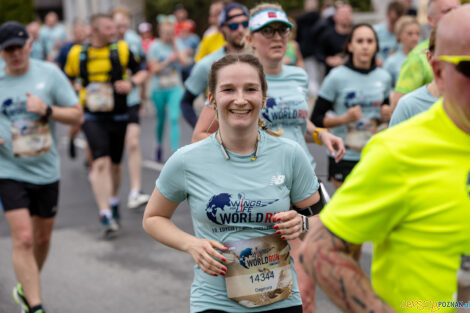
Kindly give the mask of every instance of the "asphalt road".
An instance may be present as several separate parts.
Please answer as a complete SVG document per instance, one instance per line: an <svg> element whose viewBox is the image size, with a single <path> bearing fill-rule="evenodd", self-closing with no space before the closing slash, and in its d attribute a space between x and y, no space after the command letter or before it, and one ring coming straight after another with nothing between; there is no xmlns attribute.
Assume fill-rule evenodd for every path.
<svg viewBox="0 0 470 313"><path fill-rule="evenodd" d="M84 151L79 149L77 158L73 160L68 158L64 127L59 127L58 132L60 153L62 157L62 173L59 210L53 235L52 245L48 259L41 275L44 304L49 313L129 313L189 312L189 294L193 273L194 262L190 256L157 243L145 234L141 226L143 208L133 211L122 208L122 229L118 237L113 240L104 240L101 235L101 226L98 220L98 212L88 179L88 173L83 164ZM8 313L21 312L11 296L12 287L16 284L11 263L11 240L4 216L0 214L0 313ZM142 180L143 191L150 194L153 189L155 181L159 174L158 165L152 162L155 148L154 119L151 113L142 118L142 151L145 162ZM189 232L193 231L188 205L185 201L178 207L173 219L178 226ZM325 182L327 169L325 152L321 147L310 145L311 150L317 162L317 175ZM317 287L317 313L333 313L340 312ZM125 168L120 197L122 205L126 204L129 187L127 169ZM189 144L192 129L181 119L182 144ZM370 270L370 246L364 249L361 263L366 272ZM169 158L169 144L165 142L165 157ZM333 187L327 183L327 189L333 194Z"/></svg>

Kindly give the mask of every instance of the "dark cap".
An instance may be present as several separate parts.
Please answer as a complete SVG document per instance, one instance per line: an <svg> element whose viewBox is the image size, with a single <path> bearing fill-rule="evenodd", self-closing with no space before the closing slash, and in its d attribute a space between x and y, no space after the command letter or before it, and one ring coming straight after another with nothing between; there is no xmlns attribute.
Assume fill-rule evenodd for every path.
<svg viewBox="0 0 470 313"><path fill-rule="evenodd" d="M8 21L0 26L0 51L8 47L16 45L19 46L24 46L29 36L27 32L25 27L21 23L13 21Z"/></svg>
<svg viewBox="0 0 470 313"><path fill-rule="evenodd" d="M249 17L250 15L248 10L247 7L242 4L235 2L231 3L230 3L223 8L219 15L218 25L221 26L228 22L231 19L238 16L244 16ZM229 13L232 9L236 9L235 8L241 9L244 13L233 15L229 15Z"/></svg>
<svg viewBox="0 0 470 313"><path fill-rule="evenodd" d="M185 10L185 8L183 4L181 3L177 3L174 7L174 11L183 10Z"/></svg>

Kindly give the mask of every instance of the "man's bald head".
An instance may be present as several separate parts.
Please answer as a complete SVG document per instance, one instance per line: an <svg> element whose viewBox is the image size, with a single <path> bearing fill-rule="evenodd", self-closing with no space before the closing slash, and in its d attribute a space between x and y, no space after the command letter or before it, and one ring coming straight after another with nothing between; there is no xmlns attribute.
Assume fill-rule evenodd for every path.
<svg viewBox="0 0 470 313"><path fill-rule="evenodd" d="M429 25L433 28L435 28L442 17L453 9L457 8L460 4L459 0L429 0L428 4L428 8L427 17Z"/></svg>
<svg viewBox="0 0 470 313"><path fill-rule="evenodd" d="M470 90L468 87L470 83L470 78L463 72L459 70L455 64L446 60L439 59L439 56L470 56L470 22L470 3L460 7L449 13L440 20L437 27L436 40L435 55L431 62L433 69L435 81L443 97L445 111L457 127L470 134Z"/></svg>
<svg viewBox="0 0 470 313"><path fill-rule="evenodd" d="M470 51L470 23L468 22L470 19L470 4L466 4L448 13L439 21L436 36L436 55L467 55Z"/></svg>

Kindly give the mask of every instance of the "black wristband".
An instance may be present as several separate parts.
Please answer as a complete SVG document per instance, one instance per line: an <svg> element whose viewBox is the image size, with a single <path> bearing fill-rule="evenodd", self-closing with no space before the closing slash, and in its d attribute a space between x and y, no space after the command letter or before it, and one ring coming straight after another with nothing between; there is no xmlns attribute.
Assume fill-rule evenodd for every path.
<svg viewBox="0 0 470 313"><path fill-rule="evenodd" d="M130 78L130 82L132 86L132 88L138 87L137 86L132 78L131 80Z"/></svg>
<svg viewBox="0 0 470 313"><path fill-rule="evenodd" d="M47 118L48 118L52 115L53 111L51 106L47 106L46 111L44 117Z"/></svg>

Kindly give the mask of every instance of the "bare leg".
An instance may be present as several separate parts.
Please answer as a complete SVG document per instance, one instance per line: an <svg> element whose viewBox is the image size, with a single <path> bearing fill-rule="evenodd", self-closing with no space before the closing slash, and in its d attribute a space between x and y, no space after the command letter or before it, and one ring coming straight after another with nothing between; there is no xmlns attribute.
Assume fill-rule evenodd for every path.
<svg viewBox="0 0 470 313"><path fill-rule="evenodd" d="M111 169L112 187L112 191L111 196L115 197L119 196L118 195L121 179L122 173L122 169L120 164L117 164L111 163Z"/></svg>
<svg viewBox="0 0 470 313"><path fill-rule="evenodd" d="M5 216L10 228L11 232L13 246L12 249L12 257L13 265L16 277L21 284L28 302L30 306L41 304L40 287L39 268L34 256L33 225L28 209L23 208L5 212Z"/></svg>
<svg viewBox="0 0 470 313"><path fill-rule="evenodd" d="M34 237L33 241L34 247L34 254L36 262L40 271L41 271L47 257L49 250L52 232L54 224L55 218L43 218L35 216L32 217Z"/></svg>
<svg viewBox="0 0 470 313"><path fill-rule="evenodd" d="M101 212L109 209L109 200L111 196L113 189L113 184L111 172L111 161L110 157L102 157L93 161L92 165L92 169L90 177L93 191L98 207Z"/></svg>
<svg viewBox="0 0 470 313"><path fill-rule="evenodd" d="M132 123L127 125L126 140L126 147L128 154L128 166L130 182L130 189L138 191L141 189L141 168L142 160L140 144L140 124Z"/></svg>

